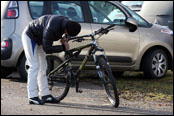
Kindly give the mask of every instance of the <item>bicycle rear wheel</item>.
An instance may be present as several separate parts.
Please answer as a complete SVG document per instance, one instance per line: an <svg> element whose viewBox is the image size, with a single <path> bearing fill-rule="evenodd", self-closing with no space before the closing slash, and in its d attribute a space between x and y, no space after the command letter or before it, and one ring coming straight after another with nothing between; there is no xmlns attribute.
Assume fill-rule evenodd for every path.
<svg viewBox="0 0 174 116"><path fill-rule="evenodd" d="M100 67L100 71L98 71L99 75L100 76L102 77L101 80L103 84L105 90L109 100L114 107L118 107L119 105L119 99L118 92L116 87L116 83L111 70L105 59L103 57L99 57L98 59L98 63Z"/></svg>
<svg viewBox="0 0 174 116"><path fill-rule="evenodd" d="M65 71L66 67L61 67L57 70L53 72L55 73L48 74L52 71L63 62L56 56L50 55L48 55L47 58L48 70L47 68L48 78L48 83L51 94L55 97L59 99L59 101L63 100L66 96L68 94L70 85L69 80L70 77L68 76L70 76L68 72Z"/></svg>

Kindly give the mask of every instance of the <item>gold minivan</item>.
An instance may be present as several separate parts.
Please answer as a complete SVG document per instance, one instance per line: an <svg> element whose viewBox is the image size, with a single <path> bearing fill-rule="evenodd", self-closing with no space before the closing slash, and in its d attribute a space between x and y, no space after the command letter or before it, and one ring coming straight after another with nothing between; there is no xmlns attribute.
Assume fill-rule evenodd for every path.
<svg viewBox="0 0 174 116"><path fill-rule="evenodd" d="M6 75L8 71L6 68L12 67L16 67L18 71L22 78L26 78L27 72L26 65L26 61L21 42L21 34L26 25L31 21L45 14L62 15L67 17L71 20L81 23L82 29L79 35L84 35L89 34L102 27L106 27L111 24L117 24L111 32L103 36L99 41L100 46L105 49L108 58L112 69L112 71L139 71L143 71L146 76L154 78L160 78L165 76L167 70L173 69L173 32L169 29L156 24L150 24L144 19L133 11L118 2L104 1L1 1L1 74ZM138 26L136 32L130 32L130 26L128 26L126 22L128 18L134 18ZM74 59L73 64L74 66L78 66L80 62L79 62L87 51L83 50L78 58ZM80 43L70 43L71 48L79 46L89 41L87 41ZM87 65L90 69L95 68L90 60ZM63 60L63 53L58 53L57 56ZM54 44L59 44L59 42L55 42Z"/></svg>

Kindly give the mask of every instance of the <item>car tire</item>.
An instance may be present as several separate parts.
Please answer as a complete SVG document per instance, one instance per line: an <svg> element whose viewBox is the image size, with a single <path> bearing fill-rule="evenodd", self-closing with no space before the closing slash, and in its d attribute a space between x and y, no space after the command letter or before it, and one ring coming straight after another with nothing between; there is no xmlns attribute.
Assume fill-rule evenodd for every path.
<svg viewBox="0 0 174 116"><path fill-rule="evenodd" d="M8 68L1 66L1 78L5 78L12 73L12 70L9 68Z"/></svg>
<svg viewBox="0 0 174 116"><path fill-rule="evenodd" d="M158 79L164 77L166 75L168 68L168 58L165 52L161 49L155 49L153 50L152 50L146 54L145 58L144 56L143 64L142 67L143 65L143 70L145 77L150 78L154 78Z"/></svg>
<svg viewBox="0 0 174 116"><path fill-rule="evenodd" d="M29 68L26 64L26 58L24 54L23 53L19 60L17 67L17 71L22 79L26 81L27 81L27 74L28 76L27 69Z"/></svg>
<svg viewBox="0 0 174 116"><path fill-rule="evenodd" d="M24 54L21 55L23 56L21 56L17 66L17 71L22 79L25 81L27 81L28 71L27 71L29 68L28 64L27 66L26 58ZM54 65L49 63L51 62L48 62L49 58L49 54L46 58L47 60L47 65L48 63L47 67L48 65L47 69L46 73L47 71L47 75L50 71L51 69L51 66ZM59 60L62 64L63 61L60 59Z"/></svg>

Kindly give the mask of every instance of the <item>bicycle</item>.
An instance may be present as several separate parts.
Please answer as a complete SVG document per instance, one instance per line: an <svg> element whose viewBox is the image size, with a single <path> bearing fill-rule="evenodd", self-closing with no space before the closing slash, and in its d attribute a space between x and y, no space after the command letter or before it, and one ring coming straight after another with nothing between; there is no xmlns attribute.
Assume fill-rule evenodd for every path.
<svg viewBox="0 0 174 116"><path fill-rule="evenodd" d="M64 99L68 93L70 87L76 87L76 91L77 93L81 93L83 91L79 89L79 75L83 68L84 68L87 61L92 55L93 57L97 71L101 81L104 87L109 100L114 107L118 107L119 105L119 99L118 92L116 86L115 78L113 76L107 57L106 57L104 49L99 47L97 41L101 36L108 33L109 31L114 29L115 24L114 24L105 28L101 28L93 33L88 35L73 37L72 38L68 37L68 41L73 40L73 42L81 42L87 40L92 40L92 42L88 44L75 48L69 50L65 52L65 59L66 59L62 64L62 62L58 57L50 55L48 56L47 57L49 68L48 81L50 90L56 92L56 94L60 94L56 96L59 100L60 101ZM71 62L73 57L78 57L80 53L83 49L88 48L89 46L90 48L79 68L75 71L72 70L72 67ZM102 53L101 55L95 55L96 51L97 53L98 51ZM99 36L96 40L95 37L96 35L100 35ZM89 37L92 39L83 39L86 38ZM55 63L61 64L57 66L56 65ZM55 64L56 68L53 68Z"/></svg>

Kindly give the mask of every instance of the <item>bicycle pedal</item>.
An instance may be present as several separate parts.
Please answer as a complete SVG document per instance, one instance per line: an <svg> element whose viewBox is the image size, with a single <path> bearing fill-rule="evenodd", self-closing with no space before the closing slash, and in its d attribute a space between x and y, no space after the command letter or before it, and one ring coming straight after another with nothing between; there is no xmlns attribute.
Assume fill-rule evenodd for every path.
<svg viewBox="0 0 174 116"><path fill-rule="evenodd" d="M78 93L82 93L83 92L80 88L78 91Z"/></svg>

